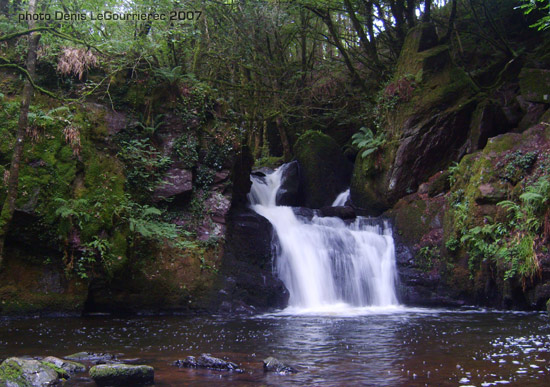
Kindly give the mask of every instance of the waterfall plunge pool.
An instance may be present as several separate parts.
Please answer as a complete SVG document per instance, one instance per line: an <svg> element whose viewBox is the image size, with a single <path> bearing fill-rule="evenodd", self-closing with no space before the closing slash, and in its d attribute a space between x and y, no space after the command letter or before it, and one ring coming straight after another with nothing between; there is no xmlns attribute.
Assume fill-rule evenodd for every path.
<svg viewBox="0 0 550 387"><path fill-rule="evenodd" d="M0 360L9 356L64 356L81 351L117 353L120 359L131 359L154 367L156 386L210 386L214 385L233 386L253 385L284 386L345 386L358 385L381 386L467 385L486 386L508 383L512 385L533 386L550 385L550 323L546 314L476 310L443 310L397 307L383 309L355 308L341 315L327 311L321 314L293 314L291 308L270 314L247 317L146 317L127 319L97 317L89 318L43 318L16 320L0 320ZM241 365L245 372L241 374L207 370L181 369L171 365L175 360L207 352L218 357L225 357ZM264 374L261 360L271 355L299 369L299 373L290 375ZM67 386L95 386L85 373L67 381Z"/></svg>

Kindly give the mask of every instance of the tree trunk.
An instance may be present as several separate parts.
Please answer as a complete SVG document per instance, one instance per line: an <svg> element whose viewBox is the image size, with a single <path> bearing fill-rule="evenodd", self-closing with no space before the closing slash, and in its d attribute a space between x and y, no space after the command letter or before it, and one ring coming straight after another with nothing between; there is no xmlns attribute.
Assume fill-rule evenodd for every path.
<svg viewBox="0 0 550 387"><path fill-rule="evenodd" d="M425 0L424 14L423 15L422 21L425 22L429 22L431 19L431 8L432 0Z"/></svg>
<svg viewBox="0 0 550 387"><path fill-rule="evenodd" d="M454 27L457 11L457 0L452 0L452 5L447 32L441 40L441 43L447 43L451 38L452 33L454 29Z"/></svg>
<svg viewBox="0 0 550 387"><path fill-rule="evenodd" d="M281 117L277 117L275 121L276 121L276 125L281 141L281 143L283 147L283 158L285 162L286 162L290 161L291 157L292 157L289 140L283 124L282 119Z"/></svg>
<svg viewBox="0 0 550 387"><path fill-rule="evenodd" d="M2 266L5 240L6 235L10 226L14 211L18 188L20 167L24 144L26 129L27 129L29 108L33 93L33 88L29 80L26 79L24 86L17 131L13 154L10 166L6 197L0 215L0 267ZM26 67L31 78L35 77L37 48L40 34L35 33L31 33L28 38L28 50ZM36 0L29 0L29 6L28 10L29 14L34 14L36 7ZM33 29L36 23L30 18L28 25L29 29Z"/></svg>

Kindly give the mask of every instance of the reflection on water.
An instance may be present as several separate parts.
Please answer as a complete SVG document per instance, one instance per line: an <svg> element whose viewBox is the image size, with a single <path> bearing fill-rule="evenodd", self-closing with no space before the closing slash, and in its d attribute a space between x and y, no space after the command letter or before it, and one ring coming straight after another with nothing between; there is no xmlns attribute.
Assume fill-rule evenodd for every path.
<svg viewBox="0 0 550 387"><path fill-rule="evenodd" d="M485 386L508 383L529 386L550 385L550 326L546 315L534 313L508 313L485 311L444 311L398 307L395 311L370 309L311 311L297 315L291 310L251 318L201 317L162 317L125 319L91 318L0 320L0 359L14 355L44 356L63 356L78 351L115 352L122 359L133 359L155 367L157 386L266 385L275 386L318 385L329 386L362 385L383 386L466 385ZM246 372L241 374L204 370L185 370L171 366L171 362L189 355L197 355L204 352L229 359L242 365ZM261 360L268 356L274 356L298 368L300 373L292 375L263 374ZM67 385L94 386L92 382L83 375Z"/></svg>

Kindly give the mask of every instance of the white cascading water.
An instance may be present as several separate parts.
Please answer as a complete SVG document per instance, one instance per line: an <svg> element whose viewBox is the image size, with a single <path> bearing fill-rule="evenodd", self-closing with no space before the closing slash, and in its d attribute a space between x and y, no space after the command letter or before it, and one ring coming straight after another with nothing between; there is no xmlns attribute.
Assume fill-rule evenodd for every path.
<svg viewBox="0 0 550 387"><path fill-rule="evenodd" d="M275 267L278 275L290 293L289 308L301 310L328 310L332 307L340 306L366 307L383 307L394 306L398 304L394 288L396 276L394 246L391 230L385 223L383 227L369 223L368 218L358 217L350 224L337 217L322 217L314 216L310 219L295 214L291 206L276 206L276 197L286 165L283 165L273 173L264 177L252 176L252 186L249 198L252 209L269 220L273 226L276 234L273 245L276 256ZM347 197L342 193L334 204L345 203Z"/></svg>
<svg viewBox="0 0 550 387"><path fill-rule="evenodd" d="M348 200L350 196L350 190L348 187L348 189L339 194L332 204L333 207L338 206L344 206Z"/></svg>

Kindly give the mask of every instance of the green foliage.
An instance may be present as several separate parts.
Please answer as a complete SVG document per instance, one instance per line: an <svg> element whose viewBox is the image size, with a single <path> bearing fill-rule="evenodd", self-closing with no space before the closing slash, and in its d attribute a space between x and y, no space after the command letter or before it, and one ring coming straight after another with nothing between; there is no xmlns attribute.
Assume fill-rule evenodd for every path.
<svg viewBox="0 0 550 387"><path fill-rule="evenodd" d="M519 150L512 153L507 154L502 161L498 162L496 166L499 171L500 178L513 184L515 184L522 179L535 163L538 157L538 152L530 152L524 153Z"/></svg>
<svg viewBox="0 0 550 387"><path fill-rule="evenodd" d="M215 171L205 165L200 165L197 170L195 184L198 188L204 189L208 189L212 184L214 180L215 172Z"/></svg>
<svg viewBox="0 0 550 387"><path fill-rule="evenodd" d="M417 263L421 270L426 272L431 270L433 267L435 262L439 257L439 249L435 246L425 246L420 249L416 255Z"/></svg>
<svg viewBox="0 0 550 387"><path fill-rule="evenodd" d="M361 157L364 158L371 154L375 152L387 142L383 133L379 133L375 136L372 131L372 130L365 127L361 127L357 133L352 136L352 144L358 147L361 153Z"/></svg>
<svg viewBox="0 0 550 387"><path fill-rule="evenodd" d="M539 11L545 15L539 18L534 24L530 25L530 27L535 28L539 30L545 30L550 29L550 3L546 0L521 0L522 4L516 8L522 9L525 14L528 15L535 11L535 12Z"/></svg>
<svg viewBox="0 0 550 387"><path fill-rule="evenodd" d="M540 270L536 249L537 241L541 241L541 236L547 228L547 215L549 210L550 188L550 176L543 176L534 183L526 187L524 192L519 197L519 201L509 200L503 201L497 204L508 211L508 217L506 222L498 222L488 217L484 218L482 225L471 226L468 216L469 207L468 202L462 201L453 203L454 217L460 243L465 247L469 257L469 268L472 276L478 269L480 263L490 261L496 263L498 268L502 268L504 280L519 278L524 284L527 279L533 278ZM450 237L445 244L450 251L456 251L459 246L455 237Z"/></svg>
<svg viewBox="0 0 550 387"><path fill-rule="evenodd" d="M152 192L160 183L164 173L168 168L171 163L171 159L163 155L152 146L149 139L135 139L125 140L120 143L120 149L117 155L126 164L126 175L128 183L132 190L137 192L148 193Z"/></svg>
<svg viewBox="0 0 550 387"><path fill-rule="evenodd" d="M459 240L453 237L451 237L446 241L445 246L449 251L453 252L457 251L460 246L460 244Z"/></svg>
<svg viewBox="0 0 550 387"><path fill-rule="evenodd" d="M195 137L190 135L184 135L175 140L173 151L175 156L178 160L182 161L185 168L190 168L194 167L198 161L199 157L198 149L199 145Z"/></svg>
<svg viewBox="0 0 550 387"><path fill-rule="evenodd" d="M106 228L101 231L101 236L93 235L87 237L82 231L89 227L89 223L95 221L94 211L98 208L103 208L105 197L94 200L86 199L74 199L66 200L58 197L55 201L58 206L56 212L60 222L59 237L66 240L74 229L85 239L79 242L78 250L82 253L77 256L75 261L69 263L68 269L73 270L82 279L88 278L94 267L98 264L109 272L115 267L115 263L123 258L115 250L115 246L112 239L109 235L115 228L129 230L128 238L131 243L130 247L137 247L137 242L144 241L170 243L180 248L188 248L195 245L185 239L191 237L190 233L182 230L177 226L162 219L164 212L158 208L147 205L143 205L133 201L129 195L125 194L113 210L112 216L116 218L111 229Z"/></svg>
<svg viewBox="0 0 550 387"><path fill-rule="evenodd" d="M154 70L154 74L162 80L166 81L170 85L176 85L183 77L183 71L181 66L177 66L172 68L162 67Z"/></svg>
<svg viewBox="0 0 550 387"><path fill-rule="evenodd" d="M154 118L150 124L145 124L147 123L140 122L137 124L143 131L147 136L152 136L156 133L155 132L165 123L161 120L163 116L162 114L155 116Z"/></svg>
<svg viewBox="0 0 550 387"><path fill-rule="evenodd" d="M460 168L459 167L459 163L454 161L448 169L449 173L448 179L451 187L455 184L456 180L456 175Z"/></svg>
<svg viewBox="0 0 550 387"><path fill-rule="evenodd" d="M208 166L217 171L220 171L223 167L226 161L230 155L233 149L232 144L228 143L222 143L212 142L208 147L207 153L203 161Z"/></svg>

